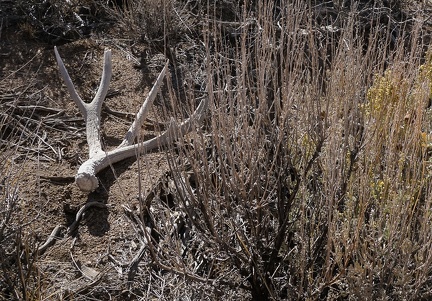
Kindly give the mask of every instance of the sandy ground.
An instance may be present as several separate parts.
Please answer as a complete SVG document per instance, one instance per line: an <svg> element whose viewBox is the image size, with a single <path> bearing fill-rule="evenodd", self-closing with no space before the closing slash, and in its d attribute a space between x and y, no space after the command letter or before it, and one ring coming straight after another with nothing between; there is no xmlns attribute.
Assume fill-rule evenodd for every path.
<svg viewBox="0 0 432 301"><path fill-rule="evenodd" d="M7 157L7 173L14 174L19 183L20 223L26 224L24 230L35 245L41 245L57 225L63 226L56 243L40 256L37 263L45 293L57 298L82 289L87 290L98 284L93 282L122 283L127 277L127 266L140 250L141 245L136 226L127 212L139 215L139 194L145 195L159 182L162 175L168 170L165 153L157 151L141 156L138 161L134 159L125 160L99 173L100 187L95 192L88 194L81 192L76 185L73 178L81 162L88 158L88 150L85 135L85 125L76 106L70 97L59 75L52 46L41 45L29 40L19 39L13 34L2 38L0 56L0 99L2 107L8 105L9 121L14 122L25 115L31 120L27 123L20 121L24 129L14 133L11 142L22 145ZM109 91L102 114L102 139L106 150L119 145L132 121L130 117L137 112L158 72L162 69L164 60L163 55L154 55L145 71L137 68L139 59L133 55L129 47L91 39L57 46L81 98L91 100L98 86L102 70L102 62L104 47L112 47L113 74ZM68 236L65 229L71 225L79 209L87 203L95 201L105 204L106 208L92 207L85 212L76 230ZM143 132L142 139L147 139L154 136L152 119L161 121L157 113L163 102L160 97L155 103ZM2 136L10 132L10 126L3 126ZM126 114L112 114L112 110Z"/></svg>

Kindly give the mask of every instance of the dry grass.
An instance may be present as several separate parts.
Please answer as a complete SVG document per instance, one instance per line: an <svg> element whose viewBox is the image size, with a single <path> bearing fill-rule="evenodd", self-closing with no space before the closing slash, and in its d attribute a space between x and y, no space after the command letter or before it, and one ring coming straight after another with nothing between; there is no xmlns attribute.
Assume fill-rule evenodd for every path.
<svg viewBox="0 0 432 301"><path fill-rule="evenodd" d="M16 112L13 106L7 106L7 97L1 105L2 111L0 122L1 135L0 146L0 168L2 172L0 176L0 265L1 272L0 283L0 300L12 299L17 300L35 300L40 298L40 279L36 264L38 256L36 240L30 226L34 217L29 215L24 208L21 197L21 189L25 182L21 179L25 178L24 169L31 157L40 150L40 137L38 132L37 121L32 119L34 111Z"/></svg>
<svg viewBox="0 0 432 301"><path fill-rule="evenodd" d="M191 258L177 257L171 261L181 261L187 268L204 257L206 264L195 274L235 288L256 300L275 299L349 299L354 300L427 299L431 291L430 270L427 264L431 241L428 231L431 204L428 151L430 125L428 109L430 83L426 74L431 62L423 60L419 23L410 28L410 39L403 36L392 37L390 31L378 27L363 32L354 18L348 17L337 31L317 30L305 4L282 5L279 9L268 3L259 6L253 15L244 7L241 34L233 45L227 43L225 37L215 24L207 37L207 68L208 92L213 104L206 131L199 131L172 156L171 163L180 203L189 218L188 223L196 241L202 242L200 248L190 245ZM190 171L184 172L184 166L190 166ZM283 18L276 13L280 8ZM366 46L364 35L368 35Z"/></svg>
<svg viewBox="0 0 432 301"><path fill-rule="evenodd" d="M127 282L127 292L118 293L118 298L138 299L183 300L428 300L432 293L431 247L432 200L430 174L432 55L427 49L427 38L421 16L405 22L390 14L388 8L377 9L379 17L363 6L348 8L336 5L330 9L319 2L311 6L301 0L287 4L265 1L249 6L223 1L224 7L198 1L193 5L179 1L164 1L162 5L151 1L127 1L126 7L109 10L121 26L134 30L128 38L140 38L151 44L164 46L161 50L174 64L168 92L170 103L164 110L179 113L179 120L196 106L198 97L205 95L211 99L206 124L187 137L180 139L175 149L166 151L171 170L150 195L140 197L140 215L135 217L148 259L141 259L141 269L123 284L114 283L105 290L115 292ZM14 299L38 299L42 289L34 263L37 258L32 252L32 242L16 228L6 226L17 216L15 195L20 177L12 173L5 156L11 152L19 152L14 143L2 145L0 167L6 171L1 183L2 221L0 232L0 247L4 276L0 280ZM194 47L185 49L186 42L173 40L170 34L182 30L188 41L200 39ZM186 89L183 94L176 93L180 77ZM105 295L96 290L94 294L76 296L83 299ZM163 25L158 24L156 11L164 11ZM230 12L231 21L223 20L221 11ZM36 295L24 295L30 286ZM6 121L2 114L2 140ZM5 239L12 235L17 243ZM179 43L176 51L171 43ZM146 7L150 14L142 14Z"/></svg>

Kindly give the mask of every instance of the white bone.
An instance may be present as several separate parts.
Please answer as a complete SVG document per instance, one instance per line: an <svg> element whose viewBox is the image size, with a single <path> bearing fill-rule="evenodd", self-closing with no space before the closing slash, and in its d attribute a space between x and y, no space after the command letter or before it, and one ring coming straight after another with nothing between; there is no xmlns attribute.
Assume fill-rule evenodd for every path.
<svg viewBox="0 0 432 301"><path fill-rule="evenodd" d="M104 64L101 82L95 97L90 103L85 103L77 93L68 73L58 52L56 47L54 47L55 54L60 70L61 75L73 100L77 105L85 120L87 141L89 146L89 159L81 165L75 178L78 186L82 191L91 192L95 190L98 186L97 173L110 165L119 161L145 153L153 149L170 144L179 136L183 136L193 129L193 124L201 121L208 104L208 97L203 98L195 111L189 118L178 125L172 120L167 130L158 136L144 142L133 144L134 141L150 107L157 95L168 67L168 61L164 66L149 94L140 109L135 119L122 142L117 148L110 151L103 151L100 138L100 119L102 103L107 94L112 73L111 56L111 50L105 50L104 57Z"/></svg>

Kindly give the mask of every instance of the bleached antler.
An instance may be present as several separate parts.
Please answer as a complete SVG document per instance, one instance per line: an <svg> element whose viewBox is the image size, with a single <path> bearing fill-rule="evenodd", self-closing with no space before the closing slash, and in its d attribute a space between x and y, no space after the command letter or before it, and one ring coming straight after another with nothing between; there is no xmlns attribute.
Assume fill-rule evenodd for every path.
<svg viewBox="0 0 432 301"><path fill-rule="evenodd" d="M208 103L207 96L202 100L193 114L179 125L175 121L171 121L169 128L163 133L156 137L144 142L133 144L134 141L150 107L157 95L168 67L168 61L165 65L146 99L142 105L135 119L122 142L117 148L110 151L103 151L100 138L100 120L102 103L107 94L112 73L111 56L111 50L105 50L104 57L104 64L101 82L97 92L93 100L89 103L85 103L77 93L68 73L58 52L56 47L54 47L55 54L61 73L71 97L77 105L85 120L87 141L89 146L89 159L81 165L75 178L77 184L82 191L91 192L95 190L98 186L97 173L112 164L131 157L135 157L139 153L144 153L153 149L172 143L178 135L184 135L193 129L192 124L201 120Z"/></svg>

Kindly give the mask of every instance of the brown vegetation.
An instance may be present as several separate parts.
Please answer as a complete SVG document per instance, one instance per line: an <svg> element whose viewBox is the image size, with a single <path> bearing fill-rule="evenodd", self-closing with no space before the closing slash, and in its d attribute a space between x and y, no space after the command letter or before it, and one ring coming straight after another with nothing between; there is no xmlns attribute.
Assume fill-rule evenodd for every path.
<svg viewBox="0 0 432 301"><path fill-rule="evenodd" d="M431 175L431 122L432 54L428 47L430 37L429 6L418 1L292 1L61 1L43 1L46 10L41 11L36 1L1 1L0 81L0 259L0 295L5 300L426 300L432 296ZM100 63L104 46L113 49L113 80L103 112L103 138L107 148L117 145L156 76L168 58L171 72L140 137L144 140L163 131L172 117L183 121L206 96L210 104L203 126L177 141L175 146L119 163L98 174L102 186L91 194L83 194L73 183L74 172L86 156L84 125L59 78L52 46L58 45L72 78L84 99L91 99L99 83ZM43 245L54 228L56 238L50 246Z"/></svg>

